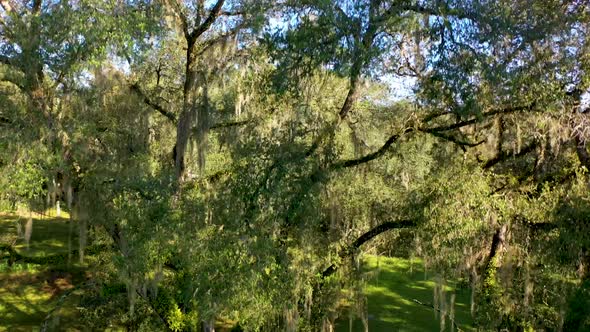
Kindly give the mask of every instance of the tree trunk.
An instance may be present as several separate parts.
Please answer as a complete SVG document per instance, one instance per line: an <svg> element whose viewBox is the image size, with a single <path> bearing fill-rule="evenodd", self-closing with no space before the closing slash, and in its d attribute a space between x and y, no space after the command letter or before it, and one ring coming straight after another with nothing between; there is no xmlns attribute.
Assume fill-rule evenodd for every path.
<svg viewBox="0 0 590 332"><path fill-rule="evenodd" d="M215 332L215 326L214 324L215 320L213 319L211 319L207 321L202 321L202 332Z"/></svg>
<svg viewBox="0 0 590 332"><path fill-rule="evenodd" d="M26 223L25 228L25 232L24 237L26 245L27 250L29 250L30 240L32 236L33 226L32 210L30 208L29 210L29 216Z"/></svg>

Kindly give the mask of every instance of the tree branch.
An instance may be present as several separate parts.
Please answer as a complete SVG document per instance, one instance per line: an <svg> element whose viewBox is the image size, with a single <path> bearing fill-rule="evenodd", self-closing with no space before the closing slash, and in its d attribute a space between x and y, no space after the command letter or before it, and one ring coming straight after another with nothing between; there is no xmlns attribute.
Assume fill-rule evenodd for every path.
<svg viewBox="0 0 590 332"><path fill-rule="evenodd" d="M521 112L525 111L529 111L533 109L536 103L531 103L533 104L523 106L511 107L493 110L485 112L478 117L468 120L458 122L450 125L446 125L430 128L424 128L420 129L420 131L432 133L433 132L447 131L449 130L458 129L467 126L472 125L480 121L484 118L499 114L505 114Z"/></svg>
<svg viewBox="0 0 590 332"><path fill-rule="evenodd" d="M33 2L32 13L35 14L39 14L41 9L42 1L43 0L34 0Z"/></svg>
<svg viewBox="0 0 590 332"><path fill-rule="evenodd" d="M222 7L224 3L224 0L218 0L212 9L209 15L203 23L196 28L189 34L187 39L189 47L190 48L201 35L209 29L219 15Z"/></svg>
<svg viewBox="0 0 590 332"><path fill-rule="evenodd" d="M480 145L486 142L486 138L478 142L471 142L463 141L453 136L445 135L439 132L426 132L434 136L439 138L450 142L460 146L463 148L466 147L475 147Z"/></svg>
<svg viewBox="0 0 590 332"><path fill-rule="evenodd" d="M170 120L171 122L176 123L177 119L175 114L169 111L164 109L164 108L148 98L141 90L138 84L136 83L135 83L130 86L130 89L134 92L138 94L147 105L151 107Z"/></svg>
<svg viewBox="0 0 590 332"><path fill-rule="evenodd" d="M488 169L492 167L501 162L505 161L511 157L515 157L514 158L523 156L534 150L538 145L536 141L531 143L525 147L519 152L515 154L512 154L506 151L503 151L493 158L486 161L482 166L483 169Z"/></svg>
<svg viewBox="0 0 590 332"><path fill-rule="evenodd" d="M402 5L398 7L392 6L396 9L403 11L408 11L420 14L426 14L426 15L443 17L450 16L454 17L458 19L468 19L474 21L478 18L474 14L468 13L457 9L445 8L445 12L431 8L426 7L418 4L411 5L405 4L407 5Z"/></svg>
<svg viewBox="0 0 590 332"><path fill-rule="evenodd" d="M386 222L375 227L366 232L359 237L344 250L339 254L340 259L346 258L354 253L354 251L367 242L371 240L375 237L385 232L396 229L408 228L417 226L417 222L414 220L401 220L399 221L394 221ZM322 272L322 280L330 276L335 273L338 267L335 262L327 268Z"/></svg>
<svg viewBox="0 0 590 332"><path fill-rule="evenodd" d="M244 15L244 12L242 11L222 11L218 14L221 16L237 16Z"/></svg>
<svg viewBox="0 0 590 332"><path fill-rule="evenodd" d="M203 54L209 49L217 44L222 42L228 38L237 34L245 25L246 24L240 24L235 27L235 28L224 34L218 36L214 38L208 40L201 44L200 47L199 51L195 54L195 56L199 56Z"/></svg>
<svg viewBox="0 0 590 332"><path fill-rule="evenodd" d="M368 162L381 157L385 154L392 144L398 140L402 135L394 134L376 151L368 154L362 157L355 159L344 160L336 162L329 167L331 170L335 170L343 168L352 167ZM407 128L403 134L406 134L411 132L415 129L411 128Z"/></svg>
<svg viewBox="0 0 590 332"><path fill-rule="evenodd" d="M249 119L248 120L234 121L218 123L213 125L209 127L209 129L214 130L232 127L240 126L248 124L253 122L253 120Z"/></svg>
<svg viewBox="0 0 590 332"><path fill-rule="evenodd" d="M6 0L0 0L0 6L3 8L6 13L10 13L13 9L9 2Z"/></svg>

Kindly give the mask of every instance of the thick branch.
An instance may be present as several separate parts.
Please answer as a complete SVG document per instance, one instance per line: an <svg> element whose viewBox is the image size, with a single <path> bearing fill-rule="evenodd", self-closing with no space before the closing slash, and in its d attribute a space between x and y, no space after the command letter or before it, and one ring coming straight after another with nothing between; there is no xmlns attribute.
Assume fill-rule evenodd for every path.
<svg viewBox="0 0 590 332"><path fill-rule="evenodd" d="M402 136L395 134L388 138L388 140L376 151L368 154L362 157L355 159L345 160L339 161L331 165L330 169L334 170L342 168L353 167L373 160L381 157L385 154L392 144L398 140ZM414 128L409 128L404 131L404 134L412 132Z"/></svg>
<svg viewBox="0 0 590 332"><path fill-rule="evenodd" d="M42 0L34 0L33 3L32 13L35 14L36 14L40 13L42 2Z"/></svg>
<svg viewBox="0 0 590 332"><path fill-rule="evenodd" d="M230 37L237 35L238 32L245 26L244 21L243 23L238 25L233 29L226 33L210 39L201 44L200 43L200 48L196 54L195 52L195 56L197 57L202 55L212 47L218 44L220 44L224 42Z"/></svg>
<svg viewBox="0 0 590 332"><path fill-rule="evenodd" d="M450 142L460 146L463 147L475 147L480 145L486 142L486 140L485 139L478 142L471 142L463 141L453 136L445 135L439 132L426 132L434 136Z"/></svg>
<svg viewBox="0 0 590 332"><path fill-rule="evenodd" d="M532 110L534 106L534 102L533 104L524 106L512 107L505 108L492 110L484 113L479 117L468 120L458 122L450 125L446 125L430 128L425 128L419 129L422 131L431 133L434 132L446 131L450 130L457 129L478 123L481 119L485 118L499 114L506 114L519 112L528 111Z"/></svg>
<svg viewBox="0 0 590 332"><path fill-rule="evenodd" d="M407 4L397 7L393 5L393 9L397 9L401 11L406 11L433 16L444 17L454 17L458 19L468 19L474 21L478 18L474 15L457 9L445 8L442 12L440 9L436 9L430 8L416 4L417 5L411 5Z"/></svg>
<svg viewBox="0 0 590 332"><path fill-rule="evenodd" d="M12 59L6 56L2 55L0 55L0 63L3 64L10 66L13 66Z"/></svg>
<svg viewBox="0 0 590 332"><path fill-rule="evenodd" d="M374 15L378 5L378 1L371 1L370 10L369 22L367 30L364 35L360 38L361 31L357 32L359 34L355 39L354 59L351 67L350 76L350 86L344 102L338 114L338 118L336 123L330 126L315 139L309 149L305 152L305 157L311 156L317 149L322 141L330 132L336 128L341 121L345 119L352 109L360 94L360 87L361 73L368 60L367 57L369 51L372 46L379 27L379 20Z"/></svg>
<svg viewBox="0 0 590 332"><path fill-rule="evenodd" d="M394 221L386 222L371 229L363 234L352 243L344 250L339 254L340 259L345 258L349 256L354 253L354 251L367 242L371 240L377 236L385 232L396 229L415 227L418 223L414 220L402 220L400 221ZM326 278L330 276L335 273L338 267L335 263L334 263L322 272L322 278Z"/></svg>
<svg viewBox="0 0 590 332"><path fill-rule="evenodd" d="M10 13L13 10L11 5L10 4L7 0L0 0L0 5L4 10L6 13Z"/></svg>
<svg viewBox="0 0 590 332"><path fill-rule="evenodd" d="M505 161L511 157L515 158L523 156L533 151L538 146L538 142L532 142L521 150L521 151L515 154L510 153L506 151L503 151L499 154L493 158L486 161L482 166L483 169L488 169L492 167L501 162Z"/></svg>
<svg viewBox="0 0 590 332"><path fill-rule="evenodd" d="M209 29L219 15L222 7L224 3L224 0L218 0L216 4L215 4L206 20L196 28L190 33L187 39L188 43L189 49L201 35Z"/></svg>
<svg viewBox="0 0 590 332"><path fill-rule="evenodd" d="M248 124L254 121L250 119L247 120L235 121L234 121L218 123L213 125L209 127L209 129L214 130L232 127L240 126Z"/></svg>
<svg viewBox="0 0 590 332"><path fill-rule="evenodd" d="M138 94L143 100L146 104L154 109L174 123L176 123L177 122L176 115L173 113L164 109L164 108L148 98L141 90L138 84L136 83L135 83L130 86L131 90Z"/></svg>

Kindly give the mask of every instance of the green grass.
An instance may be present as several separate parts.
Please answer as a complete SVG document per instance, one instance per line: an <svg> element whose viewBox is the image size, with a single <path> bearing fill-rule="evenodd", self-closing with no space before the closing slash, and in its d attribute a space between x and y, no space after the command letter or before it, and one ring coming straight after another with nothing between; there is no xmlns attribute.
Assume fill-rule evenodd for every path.
<svg viewBox="0 0 590 332"><path fill-rule="evenodd" d="M411 268L408 259L366 256L364 268L369 278L364 292L367 296L369 324L369 331L440 331L440 324L432 308L413 302L415 300L428 304L433 303L433 291L435 284L432 279L425 275L421 262L414 260ZM84 280L84 267L74 264L70 266L42 266L31 264L16 264L11 267L7 265L6 259L0 259L0 331L37 331L45 319L47 313L55 307L61 295ZM23 255L39 257L67 252L70 231L68 221L64 218L35 216L32 236L28 250L23 240L17 238L17 224L19 217L14 215L0 214L0 243L11 244ZM76 326L76 300L80 294L73 293L54 315L53 323L60 331L84 329ZM455 321L463 330L471 331L470 326L472 322L469 310L469 290L460 290L456 292L455 309ZM350 331L348 311L345 307L336 325L336 331L342 332ZM362 320L354 318L351 331L364 331ZM77 228L73 227L72 247L77 247ZM453 289L447 286L447 302ZM450 323L447 318L446 331L450 330Z"/></svg>
<svg viewBox="0 0 590 332"><path fill-rule="evenodd" d="M20 216L9 214L0 214L0 243L10 244L15 243L14 247L22 254L39 257L66 252L68 251L68 241L69 231L68 220L62 213L62 217L51 217L35 214L33 220L33 228L28 249L25 241L21 238L17 238L17 231L18 223L21 223L23 231L27 217ZM72 246L77 245L77 237L78 231L75 223L73 224L72 235Z"/></svg>
<svg viewBox="0 0 590 332"><path fill-rule="evenodd" d="M435 283L432 277L425 275L422 263L414 259L412 266L410 260L405 259L374 256L364 257L365 269L371 277L368 282L365 291L368 303L369 331L405 331L409 332L418 331L440 331L440 320L436 318L434 308L414 302L416 300L424 304L433 304L433 300ZM456 290L455 295L455 321L460 328L465 331L473 331L470 310L470 290ZM345 332L350 331L348 316L346 308L336 324L336 332ZM354 318L351 331L364 331L364 325L360 319ZM447 285L446 290L446 302L449 303L453 289ZM449 319L446 319L446 331L451 331Z"/></svg>
<svg viewBox="0 0 590 332"><path fill-rule="evenodd" d="M70 266L43 266L32 264L17 263L12 266L8 266L7 259L0 259L0 331L37 331L47 315L55 307L58 300L62 294L84 280L84 267L74 264ZM0 214L0 243L13 245L16 250L22 255L39 257L68 252L68 243L70 232L67 215L62 214L62 218L48 216L34 215L32 234L28 248L24 240L17 237L17 226L20 221L23 225L27 218L8 214ZM55 326L59 325L61 330L75 330L75 304L76 294L66 300L64 305L54 315L52 322ZM74 224L72 231L72 247L78 246L77 229Z"/></svg>

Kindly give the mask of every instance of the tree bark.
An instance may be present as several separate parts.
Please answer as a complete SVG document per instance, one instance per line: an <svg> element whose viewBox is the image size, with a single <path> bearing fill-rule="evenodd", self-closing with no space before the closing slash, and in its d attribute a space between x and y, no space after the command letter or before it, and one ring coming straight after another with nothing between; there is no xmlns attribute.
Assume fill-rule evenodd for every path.
<svg viewBox="0 0 590 332"><path fill-rule="evenodd" d="M396 229L407 228L418 226L416 220L401 220L399 221L394 221L386 222L375 227L366 232L359 237L344 250L339 254L339 258L342 259L347 257L353 254L355 250L375 237L385 232ZM322 272L322 280L330 276L335 273L338 268L337 264L333 263L327 268Z"/></svg>

